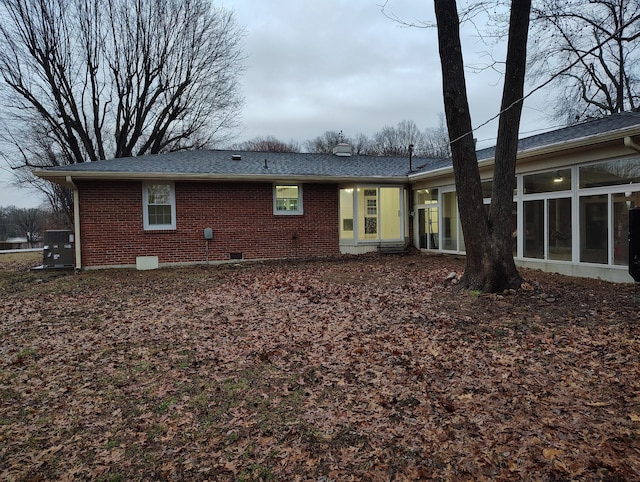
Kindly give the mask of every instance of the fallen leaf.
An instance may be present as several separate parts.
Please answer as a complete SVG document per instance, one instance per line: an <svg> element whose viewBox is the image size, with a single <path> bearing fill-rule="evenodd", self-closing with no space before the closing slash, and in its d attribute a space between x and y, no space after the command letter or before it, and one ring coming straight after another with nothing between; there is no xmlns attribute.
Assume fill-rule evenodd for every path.
<svg viewBox="0 0 640 482"><path fill-rule="evenodd" d="M551 460L559 456L564 454L563 450L551 448L546 448L548 449L543 449L543 455L545 459L550 460Z"/></svg>

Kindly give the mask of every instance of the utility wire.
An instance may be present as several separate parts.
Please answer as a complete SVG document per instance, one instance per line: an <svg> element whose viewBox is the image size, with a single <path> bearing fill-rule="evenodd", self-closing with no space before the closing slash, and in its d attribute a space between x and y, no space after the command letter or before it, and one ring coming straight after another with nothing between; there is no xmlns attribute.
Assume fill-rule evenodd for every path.
<svg viewBox="0 0 640 482"><path fill-rule="evenodd" d="M564 73L568 71L580 62L585 58L590 55L611 40L623 30L640 19L640 15L637 15L625 24L616 29L611 35L588 51L581 55L566 67L557 72L546 81L533 89L528 93L505 108L501 110L495 115L486 121L477 126L470 131L462 135L455 139L450 141L450 144L457 142L467 136L473 134L473 131L485 126L501 116L502 113L507 111L512 108L548 85Z"/></svg>

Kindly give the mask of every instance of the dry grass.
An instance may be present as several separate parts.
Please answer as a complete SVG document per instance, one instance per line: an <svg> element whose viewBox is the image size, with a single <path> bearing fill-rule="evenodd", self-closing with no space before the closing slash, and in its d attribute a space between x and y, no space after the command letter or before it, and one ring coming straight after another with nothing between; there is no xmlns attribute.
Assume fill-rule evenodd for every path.
<svg viewBox="0 0 640 482"><path fill-rule="evenodd" d="M42 251L34 252L13 252L7 253L0 251L0 269L10 269L11 265L21 264L24 265L31 265L36 266L42 262Z"/></svg>
<svg viewBox="0 0 640 482"><path fill-rule="evenodd" d="M631 480L640 478L640 317L632 286L573 279L531 271L522 272L533 289L509 296L460 293L442 283L449 271L462 271L462 261L445 257L410 256L404 257L364 257L310 262L266 263L142 271L27 272L25 259L6 261L0 272L0 480L219 480L223 481L310 480Z"/></svg>

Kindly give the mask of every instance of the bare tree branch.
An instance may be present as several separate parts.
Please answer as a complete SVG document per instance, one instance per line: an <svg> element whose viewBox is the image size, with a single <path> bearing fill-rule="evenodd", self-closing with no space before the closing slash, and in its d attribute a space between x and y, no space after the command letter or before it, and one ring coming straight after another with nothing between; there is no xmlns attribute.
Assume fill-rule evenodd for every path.
<svg viewBox="0 0 640 482"><path fill-rule="evenodd" d="M636 41L640 36L640 2L636 0L551 0L534 9L533 36L536 40L531 59L533 79L552 78L545 85L554 84L564 98L554 116L571 122L582 118L599 117L613 113L637 110L640 98L640 50Z"/></svg>
<svg viewBox="0 0 640 482"><path fill-rule="evenodd" d="M0 25L0 93L4 107L2 118L2 139L13 147L2 154L12 167L81 163L111 157L123 157L215 145L224 141L237 126L235 114L243 102L239 92L238 76L243 72L242 31L237 25L232 11L214 7L205 0L0 0L0 13L4 20Z"/></svg>

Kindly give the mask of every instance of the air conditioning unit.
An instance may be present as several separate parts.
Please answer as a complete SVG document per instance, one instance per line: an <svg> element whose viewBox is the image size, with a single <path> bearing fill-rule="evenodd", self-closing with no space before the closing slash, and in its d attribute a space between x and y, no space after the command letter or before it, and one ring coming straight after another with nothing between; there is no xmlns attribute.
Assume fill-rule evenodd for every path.
<svg viewBox="0 0 640 482"><path fill-rule="evenodd" d="M43 266L45 269L60 268L74 268L75 264L74 233L68 230L48 230L44 232L43 243Z"/></svg>

